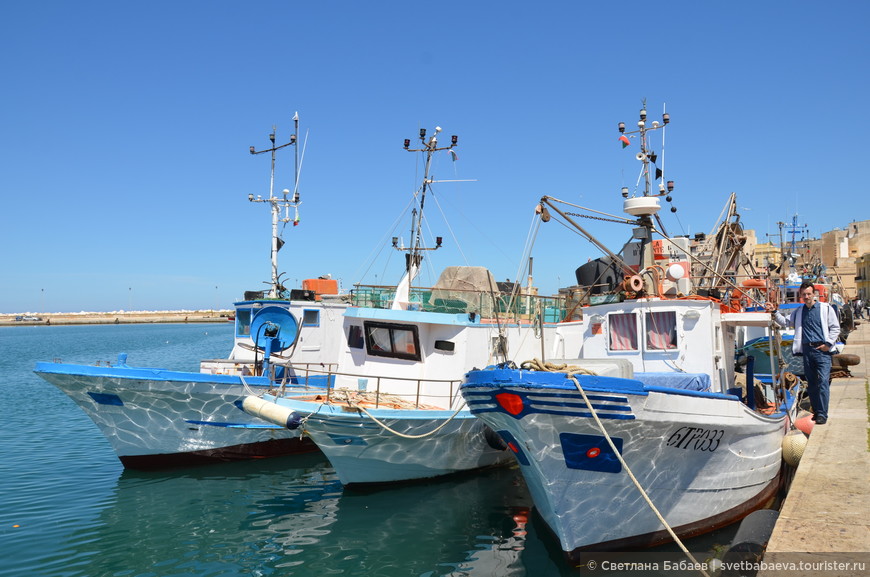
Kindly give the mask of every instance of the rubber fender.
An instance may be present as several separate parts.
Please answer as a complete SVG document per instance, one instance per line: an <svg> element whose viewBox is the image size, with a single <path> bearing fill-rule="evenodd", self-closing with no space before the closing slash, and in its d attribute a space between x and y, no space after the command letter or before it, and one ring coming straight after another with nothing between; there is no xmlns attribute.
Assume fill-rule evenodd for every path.
<svg viewBox="0 0 870 577"><path fill-rule="evenodd" d="M739 575L746 575L745 571L738 570L740 561L747 561L754 562L761 558L769 540L779 515L778 510L768 509L762 509L749 514L741 523L733 539L730 547L723 557L722 561L727 564L725 569L720 573L720 577L735 577Z"/></svg>
<svg viewBox="0 0 870 577"><path fill-rule="evenodd" d="M484 424L484 432L483 430L484 437L488 445L492 448L496 450L506 450L508 447L507 443L502 439L500 435L493 430L488 426Z"/></svg>
<svg viewBox="0 0 870 577"><path fill-rule="evenodd" d="M805 433L798 429L790 430L783 438L782 443L782 456L784 461L791 466L797 466L801 459L807 444L807 437Z"/></svg>

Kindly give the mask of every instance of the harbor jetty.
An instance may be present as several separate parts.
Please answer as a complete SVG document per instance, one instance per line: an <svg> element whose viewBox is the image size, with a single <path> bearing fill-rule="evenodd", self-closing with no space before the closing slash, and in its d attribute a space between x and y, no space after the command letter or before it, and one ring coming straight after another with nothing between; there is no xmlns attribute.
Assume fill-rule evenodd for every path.
<svg viewBox="0 0 870 577"><path fill-rule="evenodd" d="M227 322L232 319L234 313L230 310L180 310L170 311L122 311L100 312L56 313L30 313L0 314L0 326L69 325L117 324L156 323L204 323Z"/></svg>
<svg viewBox="0 0 870 577"><path fill-rule="evenodd" d="M860 356L861 363L850 368L851 377L833 379L830 391L829 418L827 423L813 428L766 549L758 577L811 576L863 576L870 567L870 498L870 445L867 392L870 356L870 321L865 320L849 337L844 352ZM806 563L799 572L789 569L791 564Z"/></svg>

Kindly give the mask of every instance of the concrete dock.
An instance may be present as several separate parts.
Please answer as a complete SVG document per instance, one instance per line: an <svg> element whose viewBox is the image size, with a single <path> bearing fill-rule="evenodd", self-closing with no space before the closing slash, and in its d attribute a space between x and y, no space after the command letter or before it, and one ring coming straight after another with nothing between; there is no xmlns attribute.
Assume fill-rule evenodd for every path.
<svg viewBox="0 0 870 577"><path fill-rule="evenodd" d="M866 320L849 336L844 352L860 356L861 364L850 367L852 378L836 378L832 380L828 422L813 429L764 555L759 577L773 577L815 575L830 577L867 575L870 571L870 454L868 432L868 409L867 392L870 357L870 320ZM807 564L796 568L789 564L802 562Z"/></svg>

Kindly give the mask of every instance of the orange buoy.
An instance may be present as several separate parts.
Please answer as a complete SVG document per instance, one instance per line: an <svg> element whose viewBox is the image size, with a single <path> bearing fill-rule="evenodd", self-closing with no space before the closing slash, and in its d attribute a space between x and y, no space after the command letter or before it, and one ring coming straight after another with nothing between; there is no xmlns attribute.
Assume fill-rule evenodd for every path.
<svg viewBox="0 0 870 577"><path fill-rule="evenodd" d="M812 413L807 413L798 417L794 424L796 428L805 434L810 435L813 429L815 423L812 419Z"/></svg>

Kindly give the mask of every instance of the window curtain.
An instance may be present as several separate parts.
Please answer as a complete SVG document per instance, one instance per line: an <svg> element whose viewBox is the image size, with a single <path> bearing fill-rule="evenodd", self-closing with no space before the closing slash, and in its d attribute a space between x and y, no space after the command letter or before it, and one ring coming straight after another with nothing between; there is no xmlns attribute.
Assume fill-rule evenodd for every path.
<svg viewBox="0 0 870 577"><path fill-rule="evenodd" d="M647 348L651 350L667 350L676 348L676 313L673 311L666 311L662 312L656 312L646 313L646 336Z"/></svg>
<svg viewBox="0 0 870 577"><path fill-rule="evenodd" d="M624 314L613 314L609 316L609 326L610 346L611 350L637 350L638 346L637 341L636 314L632 313Z"/></svg>

